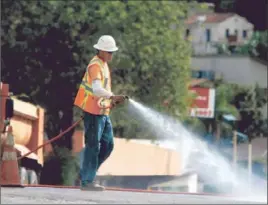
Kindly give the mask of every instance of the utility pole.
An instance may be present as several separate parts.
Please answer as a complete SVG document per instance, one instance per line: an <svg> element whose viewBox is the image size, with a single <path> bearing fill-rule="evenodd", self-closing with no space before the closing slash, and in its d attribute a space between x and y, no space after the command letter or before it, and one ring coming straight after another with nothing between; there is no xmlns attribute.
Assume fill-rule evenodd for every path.
<svg viewBox="0 0 268 205"><path fill-rule="evenodd" d="M235 172L236 172L237 160L237 133L235 128L234 126L233 133L233 167Z"/></svg>
<svg viewBox="0 0 268 205"><path fill-rule="evenodd" d="M248 137L249 137L248 142L248 177L249 189L251 189L251 185L252 169L252 136L253 138L252 134L254 133L250 133ZM255 114L257 112L255 112L257 108L256 99L256 92L255 87L253 87L252 92L252 104L253 102L252 110Z"/></svg>
<svg viewBox="0 0 268 205"><path fill-rule="evenodd" d="M248 175L249 189L251 189L251 184L252 168L252 149L251 136L249 136L248 152Z"/></svg>

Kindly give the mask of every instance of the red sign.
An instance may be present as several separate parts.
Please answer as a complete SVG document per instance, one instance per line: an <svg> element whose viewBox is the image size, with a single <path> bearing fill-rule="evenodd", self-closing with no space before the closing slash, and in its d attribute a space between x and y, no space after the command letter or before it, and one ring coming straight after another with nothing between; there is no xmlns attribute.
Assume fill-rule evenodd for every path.
<svg viewBox="0 0 268 205"><path fill-rule="evenodd" d="M197 96L194 101L192 105L192 107L204 108L208 108L208 105L209 101L208 103L209 93L209 89L205 88L191 88L191 90L196 96L197 94Z"/></svg>
<svg viewBox="0 0 268 205"><path fill-rule="evenodd" d="M215 90L211 88L205 88L193 87L195 88L190 88L190 91L194 93L196 96L196 97L191 106L190 113L191 116L196 117L213 118L214 116L215 98Z"/></svg>

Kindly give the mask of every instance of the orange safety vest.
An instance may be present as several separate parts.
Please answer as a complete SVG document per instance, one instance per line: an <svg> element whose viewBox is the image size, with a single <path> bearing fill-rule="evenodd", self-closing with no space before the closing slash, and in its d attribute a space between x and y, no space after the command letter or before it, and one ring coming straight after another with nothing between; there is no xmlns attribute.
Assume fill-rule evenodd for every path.
<svg viewBox="0 0 268 205"><path fill-rule="evenodd" d="M92 65L96 65L100 66L101 70L101 79L103 87L104 88L109 91L111 91L111 78L109 68L107 64L108 63L103 62L98 56L94 56L87 67L87 69L85 73L79 88L75 99L74 104L75 105L79 107L86 112L97 115L109 115L110 111L111 100L100 97L94 96L92 86L92 80L89 73L89 70Z"/></svg>

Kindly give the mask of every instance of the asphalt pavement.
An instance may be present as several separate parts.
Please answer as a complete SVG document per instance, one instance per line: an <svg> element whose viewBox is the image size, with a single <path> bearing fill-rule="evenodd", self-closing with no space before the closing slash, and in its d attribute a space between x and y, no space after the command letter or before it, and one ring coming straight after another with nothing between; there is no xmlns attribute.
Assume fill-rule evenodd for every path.
<svg viewBox="0 0 268 205"><path fill-rule="evenodd" d="M15 188L11 188L1 187L1 204L70 204L267 204L267 199L246 199L246 197L239 198L229 197L224 197L204 195L183 194L149 193L121 191L112 191L96 192L82 191L78 189L54 188L35 187Z"/></svg>

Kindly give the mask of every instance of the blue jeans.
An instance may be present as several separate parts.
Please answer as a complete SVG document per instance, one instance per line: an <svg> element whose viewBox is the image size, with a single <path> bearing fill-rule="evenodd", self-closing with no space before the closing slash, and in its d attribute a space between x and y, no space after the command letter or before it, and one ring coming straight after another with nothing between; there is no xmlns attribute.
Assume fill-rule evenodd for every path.
<svg viewBox="0 0 268 205"><path fill-rule="evenodd" d="M85 112L84 115L85 142L85 147L80 154L81 159L80 170L81 184L84 185L93 182L97 171L101 165L110 155L112 151L114 146L113 137L113 130L111 121L109 116L103 115L93 115L89 113Z"/></svg>

